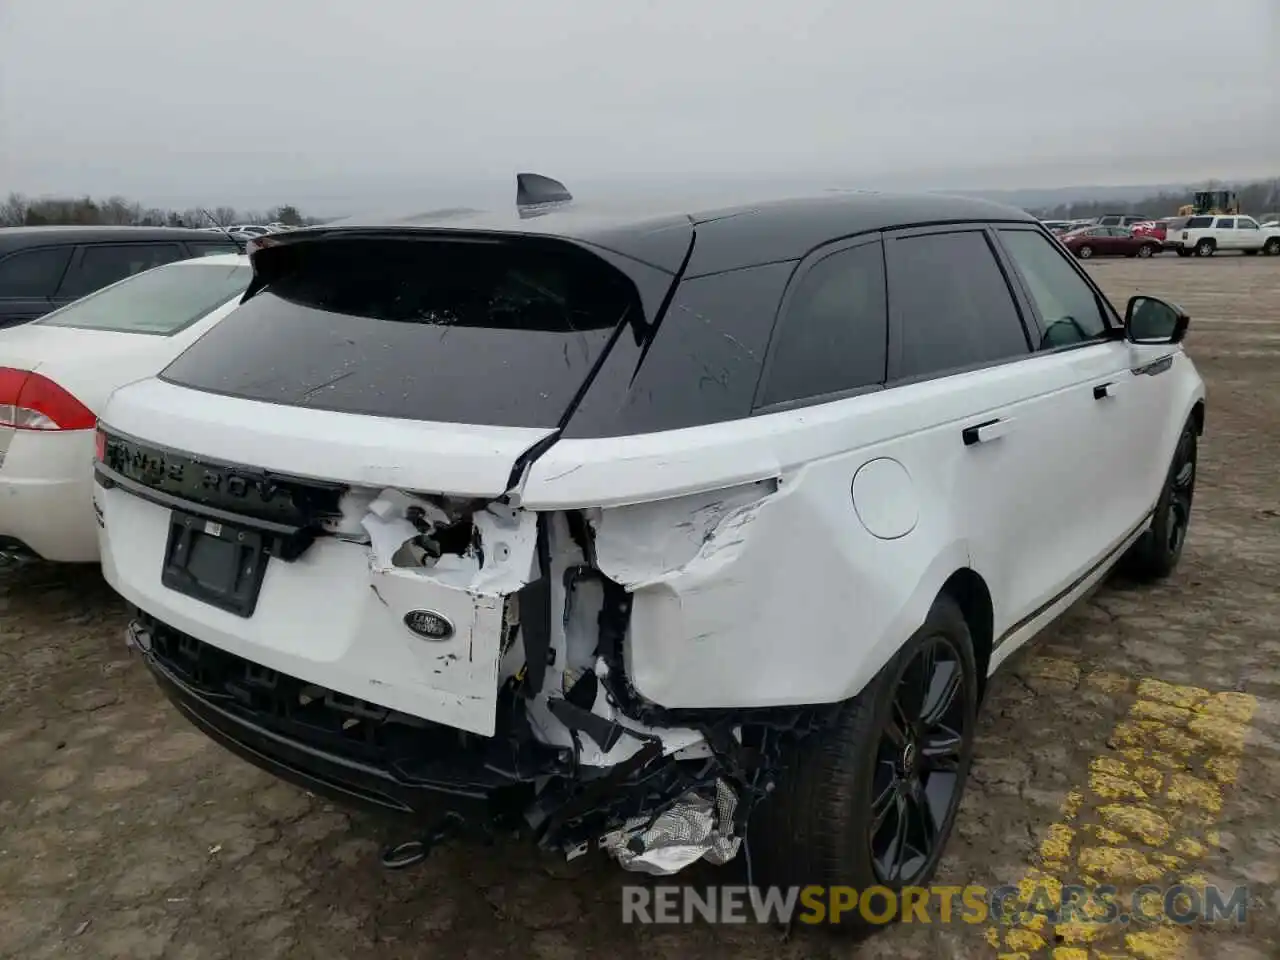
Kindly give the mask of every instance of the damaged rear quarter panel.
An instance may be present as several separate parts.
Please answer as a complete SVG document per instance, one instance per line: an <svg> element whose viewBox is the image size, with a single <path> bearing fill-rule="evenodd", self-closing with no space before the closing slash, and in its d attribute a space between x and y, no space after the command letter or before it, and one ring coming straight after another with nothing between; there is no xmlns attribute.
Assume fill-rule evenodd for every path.
<svg viewBox="0 0 1280 960"><path fill-rule="evenodd" d="M523 493L525 505L533 509L599 506L588 511L600 569L632 593L631 617L624 652L629 681L644 698L667 708L741 708L838 702L858 692L920 623L947 576L970 563L963 510L956 510L953 480L963 446L946 455L925 432L907 432L897 405L875 396L698 429L603 441L561 441L533 466ZM913 476L920 520L910 533L895 540L876 539L861 525L852 504L851 477L870 459L891 454L901 460Z"/></svg>

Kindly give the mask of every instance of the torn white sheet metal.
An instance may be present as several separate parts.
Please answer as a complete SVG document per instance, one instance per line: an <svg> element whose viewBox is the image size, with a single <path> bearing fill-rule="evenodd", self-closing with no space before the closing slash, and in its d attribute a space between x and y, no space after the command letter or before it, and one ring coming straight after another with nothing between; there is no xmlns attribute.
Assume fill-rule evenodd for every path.
<svg viewBox="0 0 1280 960"><path fill-rule="evenodd" d="M707 787L685 793L656 818L633 818L621 828L601 838L600 847L612 853L624 869L655 875L671 875L701 859L717 865L725 864L739 852L743 838L734 835L734 814L737 804L737 795L729 784L719 778L713 788Z"/></svg>
<svg viewBox="0 0 1280 960"><path fill-rule="evenodd" d="M524 512L497 514L481 509L470 517L477 533L475 545L462 554L445 553L438 558L417 555L407 556L420 531L404 515L409 508L421 509L428 525L437 526L454 520L435 504L392 491L382 491L370 504L360 523L368 538L368 570L371 614L388 637L396 638L416 669L418 682L438 695L456 697L459 720L440 718L443 722L486 735L495 735L496 706L506 657L503 648L515 606L510 598L532 579L536 559L536 516ZM422 610L444 619L452 629L441 639L425 639L409 631L404 617Z"/></svg>
<svg viewBox="0 0 1280 960"><path fill-rule="evenodd" d="M633 592L678 577L686 567L727 564L745 541L746 531L760 508L777 489L774 481L763 481L731 489L589 512L588 519L595 532L596 563L607 576Z"/></svg>
<svg viewBox="0 0 1280 960"><path fill-rule="evenodd" d="M425 521L432 529L448 525L452 520L442 509L428 501L393 490L383 490L369 506L360 524L370 538L370 568L374 576L392 570L404 570L436 584L466 591L475 596L500 597L515 593L533 579L537 533L535 514L504 509L499 503L475 512L469 518L476 529L479 549L469 549L464 555L445 554L437 558L426 557L413 543L421 531L406 517L410 509L420 510Z"/></svg>

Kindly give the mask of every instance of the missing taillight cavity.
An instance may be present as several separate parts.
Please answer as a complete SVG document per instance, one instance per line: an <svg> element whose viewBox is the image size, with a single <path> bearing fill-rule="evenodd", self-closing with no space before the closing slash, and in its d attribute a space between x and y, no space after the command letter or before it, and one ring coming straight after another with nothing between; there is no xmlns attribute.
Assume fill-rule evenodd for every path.
<svg viewBox="0 0 1280 960"><path fill-rule="evenodd" d="M0 368L0 425L16 429L48 431L93 429L97 422L96 416L69 392L53 381L35 372L10 368Z"/></svg>

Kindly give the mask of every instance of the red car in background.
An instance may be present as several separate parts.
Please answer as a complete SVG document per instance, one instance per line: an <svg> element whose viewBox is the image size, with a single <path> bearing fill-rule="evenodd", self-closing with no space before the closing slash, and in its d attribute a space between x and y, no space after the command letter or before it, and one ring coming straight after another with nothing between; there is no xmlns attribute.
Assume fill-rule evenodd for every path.
<svg viewBox="0 0 1280 960"><path fill-rule="evenodd" d="M1150 235L1137 233L1134 229L1125 227L1093 226L1070 232L1058 238L1068 250L1081 259L1088 259L1098 256L1119 256L1148 258L1162 250L1162 241Z"/></svg>
<svg viewBox="0 0 1280 960"><path fill-rule="evenodd" d="M1160 242L1162 246L1166 243L1168 222L1164 220L1155 220L1153 221L1145 221L1132 225L1132 231L1135 236L1148 236Z"/></svg>

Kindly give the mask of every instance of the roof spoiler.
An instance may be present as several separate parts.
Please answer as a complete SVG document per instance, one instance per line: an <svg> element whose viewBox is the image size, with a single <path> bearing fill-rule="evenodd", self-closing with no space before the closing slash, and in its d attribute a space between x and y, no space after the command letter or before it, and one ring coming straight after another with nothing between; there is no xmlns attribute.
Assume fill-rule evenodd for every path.
<svg viewBox="0 0 1280 960"><path fill-rule="evenodd" d="M561 182L536 173L517 173L517 183L516 204L521 218L536 216L564 206L573 201L573 196Z"/></svg>

